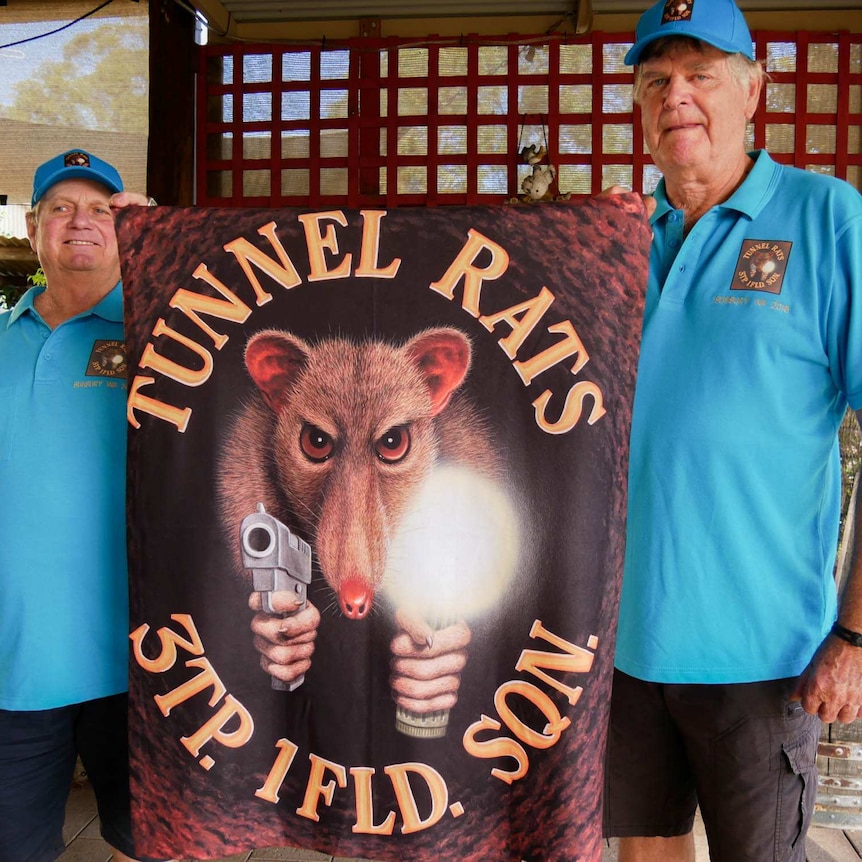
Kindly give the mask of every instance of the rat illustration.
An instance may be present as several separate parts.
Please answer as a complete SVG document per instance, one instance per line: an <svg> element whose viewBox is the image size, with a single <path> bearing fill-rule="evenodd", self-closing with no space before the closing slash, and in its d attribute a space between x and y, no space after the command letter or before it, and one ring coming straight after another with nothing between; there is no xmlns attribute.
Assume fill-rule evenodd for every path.
<svg viewBox="0 0 862 862"><path fill-rule="evenodd" d="M263 502L268 512L298 530L314 549L323 576L335 595L344 617L359 621L369 614L385 571L388 544L409 502L435 463L444 460L465 464L488 477L499 475L499 459L479 414L459 390L471 365L471 346L466 334L454 328L432 328L419 333L402 345L373 340L324 339L313 345L287 331L267 330L255 334L246 345L245 364L258 389L241 410L225 442L218 481L220 506L226 533L233 536L241 519Z"/></svg>
<svg viewBox="0 0 862 862"><path fill-rule="evenodd" d="M749 277L752 281L759 282L765 281L774 273L778 266L778 263L774 253L768 250L757 250L751 257L749 264Z"/></svg>

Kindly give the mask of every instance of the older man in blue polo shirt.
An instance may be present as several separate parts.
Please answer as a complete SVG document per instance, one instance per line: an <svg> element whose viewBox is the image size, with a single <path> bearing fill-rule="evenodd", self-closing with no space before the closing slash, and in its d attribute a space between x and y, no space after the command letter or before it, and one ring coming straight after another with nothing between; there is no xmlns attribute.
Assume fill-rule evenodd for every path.
<svg viewBox="0 0 862 862"><path fill-rule="evenodd" d="M626 62L636 66L635 97L641 108L645 141L663 177L651 202L654 233L632 433L627 551L620 615L609 747L606 832L620 836L620 862L694 860L691 823L700 803L713 862L802 861L815 792L814 763L820 720L853 722L862 712L862 565L859 553L839 608L833 578L840 490L837 430L847 408L862 409L862 196L845 182L776 164L765 151L747 153L744 134L760 98L764 72L753 58L751 34L734 0L660 1L643 15Z"/></svg>
<svg viewBox="0 0 862 862"><path fill-rule="evenodd" d="M125 423L126 373L120 269L114 225L115 208L148 202L145 196L124 192L120 175L110 164L83 150L71 150L48 161L36 170L28 233L46 277L48 287L30 289L12 310L0 315L0 862L51 862L63 851L64 809L79 754L97 795L103 836L115 849L114 860L135 857L130 833L126 723L128 612L125 536Z"/></svg>

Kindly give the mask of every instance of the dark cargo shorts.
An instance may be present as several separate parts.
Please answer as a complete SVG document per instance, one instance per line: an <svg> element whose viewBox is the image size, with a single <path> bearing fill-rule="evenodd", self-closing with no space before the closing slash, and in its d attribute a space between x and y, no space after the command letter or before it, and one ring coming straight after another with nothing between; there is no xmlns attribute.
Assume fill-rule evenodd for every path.
<svg viewBox="0 0 862 862"><path fill-rule="evenodd" d="M0 862L52 862L64 849L62 831L76 760L79 755L96 795L103 838L113 847L136 859L131 835L127 731L127 694L121 694L49 710L20 712L0 710Z"/></svg>
<svg viewBox="0 0 862 862"><path fill-rule="evenodd" d="M799 703L789 701L796 679L727 685L676 685L643 682L616 671L614 677L605 786L604 828L606 836L672 837L690 832L698 804L701 808L712 862L805 862L805 834L810 823L816 795L815 757L820 730L819 718L806 714Z"/></svg>

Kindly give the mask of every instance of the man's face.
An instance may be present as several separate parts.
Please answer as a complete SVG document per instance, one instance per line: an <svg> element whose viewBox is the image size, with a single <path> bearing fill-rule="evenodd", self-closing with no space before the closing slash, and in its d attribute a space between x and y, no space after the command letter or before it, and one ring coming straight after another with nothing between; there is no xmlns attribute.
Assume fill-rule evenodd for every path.
<svg viewBox="0 0 862 862"><path fill-rule="evenodd" d="M91 272L118 281L120 276L118 251L113 216L109 203L111 192L99 183L83 179L70 179L59 182L48 190L39 203L34 217L28 218L28 236L42 267L50 278L50 274Z"/></svg>
<svg viewBox="0 0 862 862"><path fill-rule="evenodd" d="M745 156L745 129L756 108L760 87L759 83L743 84L733 77L725 53L708 45L699 46L680 42L669 47L665 55L644 61L641 66L640 103L646 144L658 168L671 179L692 174L701 177L720 173L722 167Z"/></svg>

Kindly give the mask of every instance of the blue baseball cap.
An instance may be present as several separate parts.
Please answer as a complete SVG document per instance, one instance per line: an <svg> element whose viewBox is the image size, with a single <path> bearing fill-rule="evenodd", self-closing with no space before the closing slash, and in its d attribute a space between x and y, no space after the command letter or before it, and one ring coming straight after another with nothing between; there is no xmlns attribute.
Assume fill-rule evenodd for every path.
<svg viewBox="0 0 862 862"><path fill-rule="evenodd" d="M637 65L645 48L655 40L668 36L684 36L703 41L727 53L740 53L752 60L754 56L751 34L743 15L733 0L660 0L641 16L636 31L636 41L625 57L626 65Z"/></svg>
<svg viewBox="0 0 862 862"><path fill-rule="evenodd" d="M34 175L32 206L36 204L53 185L66 179L81 178L95 181L105 186L113 193L123 192L123 183L119 173L112 165L81 149L74 149L56 156L39 166Z"/></svg>

